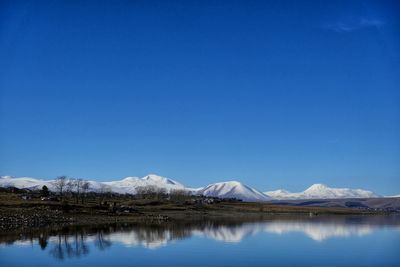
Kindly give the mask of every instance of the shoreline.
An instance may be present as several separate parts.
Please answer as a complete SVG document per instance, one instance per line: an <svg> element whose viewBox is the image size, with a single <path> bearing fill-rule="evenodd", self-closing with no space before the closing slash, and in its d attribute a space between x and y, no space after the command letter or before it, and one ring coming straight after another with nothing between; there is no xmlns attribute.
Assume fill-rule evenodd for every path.
<svg viewBox="0 0 400 267"><path fill-rule="evenodd" d="M217 204L199 206L180 204L167 204L163 203L159 205L137 205L133 208L125 209L122 208L118 211L102 210L95 206L83 205L70 205L66 211L65 206L60 203L43 203L39 202L21 203L3 203L0 203L0 232L11 231L21 229L31 229L52 226L93 225L119 223L145 223L188 222L202 220L212 220L219 219L234 220L238 218L268 218L305 217L352 215L359 215L368 216L398 214L394 213L381 211L372 211L348 208L307 207L295 206L283 206L261 203L239 202L241 203L226 203L222 202Z"/></svg>
<svg viewBox="0 0 400 267"><path fill-rule="evenodd" d="M390 210L378 199L357 200L358 207L347 207L337 206L341 200L337 200L327 203L334 206L309 206L294 202L290 203L286 202L281 203L271 202L245 202L234 200L214 199L189 196L182 196L172 199L156 197L146 198L140 198L130 195L92 194L84 195L79 198L73 195L53 196L44 201L39 192L32 192L27 200L25 192L0 192L0 234L7 231L19 229L31 229L52 226L91 225L118 223L162 223L171 222L175 223L222 219L227 220L235 220L239 218L258 218L313 217L336 215L376 215L399 214L398 203L400 199L396 199L390 202L396 209ZM345 204L355 204L356 200L345 200ZM321 203L324 201L305 201L309 204ZM368 201L371 207L364 205ZM372 207L386 207L378 209Z"/></svg>

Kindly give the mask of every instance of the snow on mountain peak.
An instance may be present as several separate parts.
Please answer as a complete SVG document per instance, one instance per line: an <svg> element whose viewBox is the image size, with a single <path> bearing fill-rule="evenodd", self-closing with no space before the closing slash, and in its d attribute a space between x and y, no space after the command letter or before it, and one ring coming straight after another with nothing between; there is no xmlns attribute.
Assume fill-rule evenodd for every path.
<svg viewBox="0 0 400 267"><path fill-rule="evenodd" d="M181 184L171 179L165 177L159 176L155 174L149 174L141 179L155 182L160 182L162 183L175 185L179 185Z"/></svg>
<svg viewBox="0 0 400 267"><path fill-rule="evenodd" d="M228 181L226 182L222 182L211 184L201 189L196 192L198 195L202 195L206 196L224 198L235 198L240 199L246 201L255 201L253 202L262 201L266 201L270 199L269 197L260 192L255 189L249 187L237 181Z"/></svg>
<svg viewBox="0 0 400 267"><path fill-rule="evenodd" d="M289 193L289 191L283 189L279 189L274 192L281 193Z"/></svg>
<svg viewBox="0 0 400 267"><path fill-rule="evenodd" d="M126 193L135 194L138 187L144 187L151 186L159 188L164 188L168 193L172 190L181 190L185 189L185 186L171 179L153 174L149 174L141 178L137 177L127 177L121 180L117 181L107 182L102 182L105 184L110 186L114 192L121 193Z"/></svg>
<svg viewBox="0 0 400 267"><path fill-rule="evenodd" d="M331 188L324 184L314 184L302 192L298 192L294 193L286 191L281 190L271 191L265 192L263 193L275 199L281 200L285 199L289 200L290 199L325 199L348 198L369 198L378 197L380 196L370 191L360 189L338 188Z"/></svg>
<svg viewBox="0 0 400 267"><path fill-rule="evenodd" d="M154 174L149 174L145 176L141 179L146 180L152 180L157 181L162 180L165 178Z"/></svg>
<svg viewBox="0 0 400 267"><path fill-rule="evenodd" d="M229 187L244 186L242 183L234 180L231 181L219 182L211 184L210 185L225 187Z"/></svg>
<svg viewBox="0 0 400 267"><path fill-rule="evenodd" d="M186 187L182 184L171 179L154 174L150 174L141 178L132 176L117 181L103 182L89 181L91 190L95 191L101 189L101 184L109 186L112 191L118 193L123 193L136 194L137 188L150 186L165 189L168 193L172 190L185 190L194 194L214 197L227 198L233 198L240 199L244 201L260 202L274 199L278 200L301 199L324 199L347 198L372 198L380 196L370 191L360 189L338 188L332 188L320 183L312 185L304 191L294 193L281 189L273 191L269 191L263 193L238 181L230 181L214 183L197 189ZM27 177L0 176L0 187L14 187L26 189L40 189L45 185L51 190L55 191L54 180L44 180Z"/></svg>
<svg viewBox="0 0 400 267"><path fill-rule="evenodd" d="M130 182L135 181L140 178L136 177L127 177L121 180L123 181Z"/></svg>
<svg viewBox="0 0 400 267"><path fill-rule="evenodd" d="M319 183L311 185L308 189L304 190L307 192L307 191L310 192L318 190L324 190L328 188L328 186L324 184Z"/></svg>

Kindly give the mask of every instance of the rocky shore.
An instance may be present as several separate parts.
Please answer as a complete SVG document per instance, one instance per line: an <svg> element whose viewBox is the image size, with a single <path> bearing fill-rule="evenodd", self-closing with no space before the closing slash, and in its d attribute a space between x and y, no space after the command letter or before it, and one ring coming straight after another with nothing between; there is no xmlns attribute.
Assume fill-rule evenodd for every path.
<svg viewBox="0 0 400 267"><path fill-rule="evenodd" d="M1 209L0 220L0 230L3 231L20 228L28 228L41 227L53 225L68 225L73 223L76 221L74 217L65 215L62 211L58 210L54 210L47 207L34 207L36 208L18 209Z"/></svg>
<svg viewBox="0 0 400 267"><path fill-rule="evenodd" d="M82 225L92 225L108 223L127 222L160 222L167 221L170 219L167 215L157 214L95 214L73 213L67 213L60 210L44 206L37 206L39 207L23 208L0 208L0 232L23 229L30 229L53 226L61 227L59 226Z"/></svg>

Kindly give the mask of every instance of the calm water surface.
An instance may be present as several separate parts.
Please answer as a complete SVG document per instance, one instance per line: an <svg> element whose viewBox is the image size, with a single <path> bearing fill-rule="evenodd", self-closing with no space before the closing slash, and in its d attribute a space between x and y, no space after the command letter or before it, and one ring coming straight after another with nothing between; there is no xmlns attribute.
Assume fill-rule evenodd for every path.
<svg viewBox="0 0 400 267"><path fill-rule="evenodd" d="M0 233L0 266L108 266L400 266L400 218L396 216L332 216L330 217L265 219L259 221L249 220L234 220L200 221L195 223L131 225L110 225L94 227L75 227L59 229L45 229L21 233Z"/></svg>

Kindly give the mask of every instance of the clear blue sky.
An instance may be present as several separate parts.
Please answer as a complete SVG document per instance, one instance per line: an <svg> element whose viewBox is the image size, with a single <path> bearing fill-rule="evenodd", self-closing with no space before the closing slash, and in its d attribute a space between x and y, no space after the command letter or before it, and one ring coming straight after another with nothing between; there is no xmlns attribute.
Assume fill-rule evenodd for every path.
<svg viewBox="0 0 400 267"><path fill-rule="evenodd" d="M294 191L302 190L313 183L320 182L339 187L344 186L370 189L382 194L400 193L400 6L397 1L181 1L0 1L0 175L29 176L48 179L60 175L105 180L155 173L173 178L189 186L199 186L218 181L236 179L261 190L284 188Z"/></svg>

